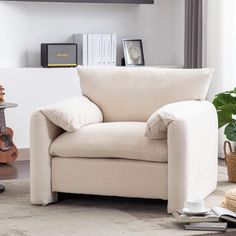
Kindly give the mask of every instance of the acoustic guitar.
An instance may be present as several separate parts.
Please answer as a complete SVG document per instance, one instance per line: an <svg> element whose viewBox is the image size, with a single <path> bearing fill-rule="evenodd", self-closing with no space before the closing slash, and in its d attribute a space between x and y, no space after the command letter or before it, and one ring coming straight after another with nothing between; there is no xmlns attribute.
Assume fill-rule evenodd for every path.
<svg viewBox="0 0 236 236"><path fill-rule="evenodd" d="M13 137L13 131L11 128L7 127L6 126L4 108L0 108L0 163L9 163L15 161L18 155L18 151L12 139ZM2 103L4 102L4 98L5 92L4 94L4 89L0 84L0 103Z"/></svg>

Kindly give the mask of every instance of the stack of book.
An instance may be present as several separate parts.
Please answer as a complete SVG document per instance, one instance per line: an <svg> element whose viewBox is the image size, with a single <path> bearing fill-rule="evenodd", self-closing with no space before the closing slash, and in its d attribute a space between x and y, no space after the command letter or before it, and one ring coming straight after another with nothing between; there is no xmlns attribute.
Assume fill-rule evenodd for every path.
<svg viewBox="0 0 236 236"><path fill-rule="evenodd" d="M75 34L73 37L73 41L77 44L78 56L78 62L76 62L80 65L87 66L116 66L116 57L117 43L116 34L112 33L107 33L105 34Z"/></svg>
<svg viewBox="0 0 236 236"><path fill-rule="evenodd" d="M213 231L220 231L224 232L227 230L227 226L229 225L235 227L236 225L236 213L233 212L224 208L218 207L214 207L207 213L203 215L199 215L197 216L185 214L181 211L176 211L172 214L176 219L178 222L183 223L186 230L194 230Z"/></svg>

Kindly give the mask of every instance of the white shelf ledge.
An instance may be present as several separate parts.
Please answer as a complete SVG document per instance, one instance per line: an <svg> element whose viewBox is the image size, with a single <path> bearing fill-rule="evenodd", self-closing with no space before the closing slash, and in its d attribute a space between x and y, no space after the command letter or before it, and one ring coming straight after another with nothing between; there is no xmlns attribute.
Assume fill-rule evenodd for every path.
<svg viewBox="0 0 236 236"><path fill-rule="evenodd" d="M18 1L27 2L60 2L77 3L112 3L129 4L154 4L154 0L2 0L5 1L11 1L20 2Z"/></svg>

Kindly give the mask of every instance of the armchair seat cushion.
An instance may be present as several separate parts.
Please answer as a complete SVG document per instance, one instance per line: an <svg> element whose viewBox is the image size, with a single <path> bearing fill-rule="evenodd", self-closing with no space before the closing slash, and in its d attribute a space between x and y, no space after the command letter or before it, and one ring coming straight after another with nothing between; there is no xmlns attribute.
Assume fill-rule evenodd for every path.
<svg viewBox="0 0 236 236"><path fill-rule="evenodd" d="M109 158L116 158L140 160L144 161L163 162L167 162L167 139L157 140L151 140L144 136L145 132L146 124L145 122L111 122L107 123L92 124L82 127L76 132L72 133L66 132L53 141L50 147L50 152L52 156L67 157Z"/></svg>

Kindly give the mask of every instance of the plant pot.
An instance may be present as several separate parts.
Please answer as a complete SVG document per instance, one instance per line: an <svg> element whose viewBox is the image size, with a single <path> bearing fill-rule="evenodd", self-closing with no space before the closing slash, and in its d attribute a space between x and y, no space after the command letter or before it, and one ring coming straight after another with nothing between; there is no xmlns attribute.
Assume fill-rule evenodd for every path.
<svg viewBox="0 0 236 236"><path fill-rule="evenodd" d="M228 172L228 176L229 182L231 182L236 183L236 152L233 152L232 150L231 143L229 141L225 141L224 143L224 147L225 159ZM229 151L231 151L227 153L227 146L229 147Z"/></svg>

